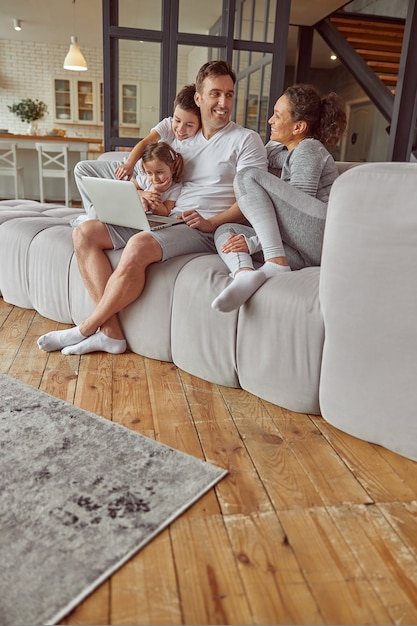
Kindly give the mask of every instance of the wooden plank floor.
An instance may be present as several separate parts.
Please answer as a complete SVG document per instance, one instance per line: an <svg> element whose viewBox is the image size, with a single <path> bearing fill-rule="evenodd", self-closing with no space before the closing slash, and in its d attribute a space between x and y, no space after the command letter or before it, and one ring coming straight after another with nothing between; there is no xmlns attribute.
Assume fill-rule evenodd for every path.
<svg viewBox="0 0 417 626"><path fill-rule="evenodd" d="M417 464L386 450L341 433L318 417L293 413L259 399L243 391L214 385L180 371L172 364L146 359L132 353L116 356L98 353L82 357L40 352L36 345L37 336L54 329L67 327L38 316L35 312L10 306L0 299L0 371L67 401L190 454L229 469L229 475L108 580L62 622L68 624L417 624Z"/></svg>

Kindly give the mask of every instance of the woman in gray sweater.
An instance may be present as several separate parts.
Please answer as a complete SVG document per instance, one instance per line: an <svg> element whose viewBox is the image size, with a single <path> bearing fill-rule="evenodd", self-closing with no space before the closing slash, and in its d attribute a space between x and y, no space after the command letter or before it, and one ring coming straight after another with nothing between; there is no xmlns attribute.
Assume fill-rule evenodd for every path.
<svg viewBox="0 0 417 626"><path fill-rule="evenodd" d="M225 224L216 231L215 239L218 252L230 269L234 280L212 303L213 308L226 312L238 308L270 277L280 272L320 265L321 254L328 199L331 187L338 174L335 161L326 148L337 144L346 127L346 117L344 105L335 92L322 97L313 85L298 84L288 88L275 104L273 116L268 121L271 127L271 141L266 145L270 170L279 169L281 176L252 167L241 170L235 177L235 195L241 211L252 227L238 224ZM255 271L252 256L262 250L264 264Z"/></svg>

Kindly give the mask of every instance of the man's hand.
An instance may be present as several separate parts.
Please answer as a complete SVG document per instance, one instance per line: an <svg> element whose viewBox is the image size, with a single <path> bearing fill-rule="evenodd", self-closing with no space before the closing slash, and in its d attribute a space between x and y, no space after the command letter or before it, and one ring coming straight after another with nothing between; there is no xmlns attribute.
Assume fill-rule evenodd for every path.
<svg viewBox="0 0 417 626"><path fill-rule="evenodd" d="M203 232L214 232L215 228L210 221L202 217L197 211L193 210L189 210L182 213L182 220L191 228L197 229Z"/></svg>

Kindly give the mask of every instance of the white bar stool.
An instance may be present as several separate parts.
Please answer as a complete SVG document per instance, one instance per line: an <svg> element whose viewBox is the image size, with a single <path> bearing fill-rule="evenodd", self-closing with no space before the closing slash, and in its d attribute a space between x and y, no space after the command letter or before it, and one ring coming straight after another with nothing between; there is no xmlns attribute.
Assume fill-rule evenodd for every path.
<svg viewBox="0 0 417 626"><path fill-rule="evenodd" d="M0 140L0 176L14 177L14 189L15 199L19 199L19 182L22 194L20 198L24 198L24 190L23 167L18 167L17 162L17 144L9 141Z"/></svg>
<svg viewBox="0 0 417 626"><path fill-rule="evenodd" d="M43 178L63 178L65 182L65 204L69 207L70 199L70 172L68 166L68 157L69 143L45 142L37 142L36 147L38 154L40 201L44 203L44 193Z"/></svg>

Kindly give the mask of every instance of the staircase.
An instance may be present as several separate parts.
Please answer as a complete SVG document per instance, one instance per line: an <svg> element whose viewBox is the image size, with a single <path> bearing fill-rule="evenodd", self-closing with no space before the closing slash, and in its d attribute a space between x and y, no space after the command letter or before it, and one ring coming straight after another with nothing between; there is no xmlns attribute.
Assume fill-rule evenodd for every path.
<svg viewBox="0 0 417 626"><path fill-rule="evenodd" d="M336 27L339 32L355 50L388 88L395 92L398 74L404 30L404 24L397 21L380 21L376 18L372 20L340 16L340 14L330 18L331 23Z"/></svg>

